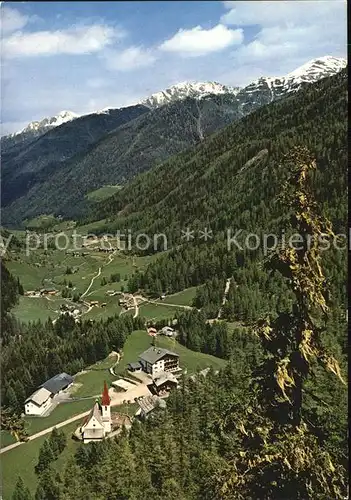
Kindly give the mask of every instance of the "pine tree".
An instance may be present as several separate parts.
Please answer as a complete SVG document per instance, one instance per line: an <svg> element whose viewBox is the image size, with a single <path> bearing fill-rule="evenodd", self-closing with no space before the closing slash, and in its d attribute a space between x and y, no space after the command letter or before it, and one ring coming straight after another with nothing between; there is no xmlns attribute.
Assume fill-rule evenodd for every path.
<svg viewBox="0 0 351 500"><path fill-rule="evenodd" d="M38 463L35 467L35 470L36 474L40 475L41 474L48 469L49 469L52 463L55 459L55 455L52 449L48 440L45 440L39 451Z"/></svg>
<svg viewBox="0 0 351 500"><path fill-rule="evenodd" d="M50 447L56 459L61 453L62 453L66 446L66 436L64 432L60 430L59 430L55 427L52 431L49 440Z"/></svg>
<svg viewBox="0 0 351 500"><path fill-rule="evenodd" d="M29 488L25 486L21 477L19 477L12 495L12 500L32 500L32 497L30 493Z"/></svg>
<svg viewBox="0 0 351 500"><path fill-rule="evenodd" d="M35 500L61 500L62 489L61 480L58 474L57 474L49 467L44 470L40 476L35 496Z"/></svg>

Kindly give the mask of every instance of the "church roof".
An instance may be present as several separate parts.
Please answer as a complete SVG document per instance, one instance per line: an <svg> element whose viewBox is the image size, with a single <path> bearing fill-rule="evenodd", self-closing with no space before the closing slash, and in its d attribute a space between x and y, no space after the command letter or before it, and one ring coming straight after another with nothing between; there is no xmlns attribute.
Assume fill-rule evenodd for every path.
<svg viewBox="0 0 351 500"><path fill-rule="evenodd" d="M109 395L108 388L105 380L104 385L104 387L102 395L102 399L101 402L103 406L107 406L110 405L111 399Z"/></svg>
<svg viewBox="0 0 351 500"><path fill-rule="evenodd" d="M103 427L104 425L100 409L99 404L96 402L93 407L89 414L84 420L82 426L85 426L91 419L93 416Z"/></svg>

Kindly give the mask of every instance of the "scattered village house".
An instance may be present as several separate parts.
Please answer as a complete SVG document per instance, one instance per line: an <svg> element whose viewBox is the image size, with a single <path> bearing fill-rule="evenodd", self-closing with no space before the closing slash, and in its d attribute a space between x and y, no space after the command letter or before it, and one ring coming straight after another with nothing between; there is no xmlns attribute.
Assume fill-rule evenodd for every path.
<svg viewBox="0 0 351 500"><path fill-rule="evenodd" d="M172 337L174 336L176 332L175 331L174 329L168 326L164 326L160 331L160 334L165 336Z"/></svg>
<svg viewBox="0 0 351 500"><path fill-rule="evenodd" d="M150 392L159 396L163 396L168 394L172 389L176 389L178 386L178 382L176 376L171 372L161 372L153 379L152 384L148 385Z"/></svg>
<svg viewBox="0 0 351 500"><path fill-rule="evenodd" d="M179 355L173 352L166 349L155 347L151 347L142 353L139 357L140 364L142 365L143 371L152 375L153 376L161 372L166 371L173 372L180 371L179 362Z"/></svg>
<svg viewBox="0 0 351 500"><path fill-rule="evenodd" d="M40 386L33 394L26 399L25 404L25 415L35 415L39 416L45 413L50 408L53 403L53 398L58 394L72 385L73 381L73 377L64 372L53 377Z"/></svg>
<svg viewBox="0 0 351 500"><path fill-rule="evenodd" d="M133 362L128 364L127 367L129 371L134 372L141 372L143 370L143 366L139 361L137 362Z"/></svg>
<svg viewBox="0 0 351 500"><path fill-rule="evenodd" d="M105 381L101 401L101 405L96 401L90 413L84 420L82 425L79 430L80 437L84 443L88 443L92 441L99 441L105 438L106 435L111 432L111 409L110 404L111 400L109 394L107 385Z"/></svg>
<svg viewBox="0 0 351 500"><path fill-rule="evenodd" d="M166 400L162 399L156 395L150 395L148 396L142 397L137 400L139 407L135 414L137 416L143 419L148 417L155 409L160 408L166 408Z"/></svg>

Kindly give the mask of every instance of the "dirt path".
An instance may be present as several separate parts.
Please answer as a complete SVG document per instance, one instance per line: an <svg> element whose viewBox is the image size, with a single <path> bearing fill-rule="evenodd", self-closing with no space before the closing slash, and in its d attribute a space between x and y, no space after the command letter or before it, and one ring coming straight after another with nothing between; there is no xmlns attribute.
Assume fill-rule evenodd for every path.
<svg viewBox="0 0 351 500"><path fill-rule="evenodd" d="M135 314L134 312L133 318L134 318L138 317L139 313L139 308L137 300L137 298L133 296L134 305L135 309Z"/></svg>
<svg viewBox="0 0 351 500"><path fill-rule="evenodd" d="M218 312L217 319L220 319L222 314L223 308L227 300L227 296L230 288L230 284L232 280L232 278L228 278L226 282L226 284L223 297L221 306Z"/></svg>
<svg viewBox="0 0 351 500"><path fill-rule="evenodd" d="M116 352L117 358L116 362L112 365L113 366L109 368L110 373L115 376L117 376L115 372L114 371L115 367L119 364L121 357L122 356L118 353L117 354Z"/></svg>
<svg viewBox="0 0 351 500"><path fill-rule="evenodd" d="M182 308L188 310L190 310L195 309L191 306L177 304L174 304L165 302L153 302L160 305L161 305L173 307Z"/></svg>
<svg viewBox="0 0 351 500"><path fill-rule="evenodd" d="M43 430L29 437L28 441L30 441L36 439L41 436L45 435L51 432L55 427L58 428L62 427L71 423L75 421L83 418L90 413L90 410L89 410L64 421L53 426ZM26 443L21 442L17 442L5 447L0 450L0 454L4 453L21 445Z"/></svg>
<svg viewBox="0 0 351 500"><path fill-rule="evenodd" d="M99 267L98 273L96 275L95 274L91 280L89 285L85 292L81 295L81 298L85 297L89 291L93 284L96 278L98 278L101 274L102 267Z"/></svg>
<svg viewBox="0 0 351 500"><path fill-rule="evenodd" d="M88 295L90 295L94 292L90 292L90 294L88 294L96 278L98 278L101 274L102 268L103 268L109 265L113 260L117 252L117 250L114 250L112 254L109 255L107 260L105 264L104 264L100 267L99 268L98 274L95 275L92 279L88 287L85 292L81 295L81 298ZM110 242L108 242L109 245L111 246Z"/></svg>

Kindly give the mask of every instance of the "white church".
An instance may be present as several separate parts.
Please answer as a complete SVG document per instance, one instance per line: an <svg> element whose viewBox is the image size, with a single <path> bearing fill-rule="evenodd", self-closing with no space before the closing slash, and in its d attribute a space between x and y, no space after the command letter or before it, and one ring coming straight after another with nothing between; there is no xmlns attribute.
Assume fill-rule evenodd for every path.
<svg viewBox="0 0 351 500"><path fill-rule="evenodd" d="M90 413L84 420L81 426L77 431L76 435L85 443L88 443L92 441L100 441L104 439L107 434L111 432L111 409L110 404L111 400L109 394L107 385L105 381L100 405L99 401L95 403Z"/></svg>

